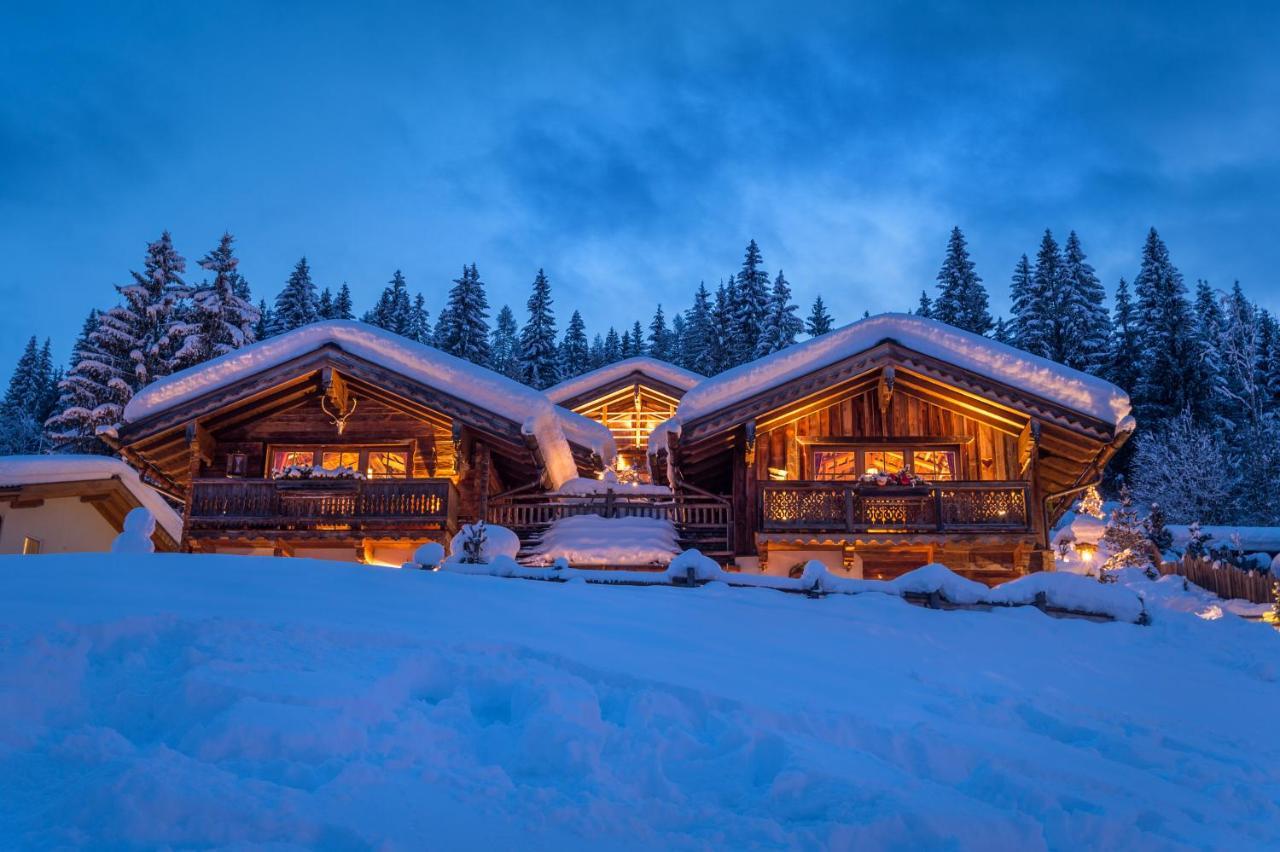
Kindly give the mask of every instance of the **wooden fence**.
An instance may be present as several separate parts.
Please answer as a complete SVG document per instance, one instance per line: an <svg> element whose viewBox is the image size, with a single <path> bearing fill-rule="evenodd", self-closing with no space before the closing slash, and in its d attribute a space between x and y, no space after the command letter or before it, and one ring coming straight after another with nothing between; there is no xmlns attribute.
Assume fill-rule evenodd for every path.
<svg viewBox="0 0 1280 852"><path fill-rule="evenodd" d="M1265 604L1273 602L1276 577L1272 573L1241 569L1226 563L1216 563L1210 560L1184 556L1180 561L1161 563L1162 574L1177 574L1224 599L1243 599L1254 603Z"/></svg>

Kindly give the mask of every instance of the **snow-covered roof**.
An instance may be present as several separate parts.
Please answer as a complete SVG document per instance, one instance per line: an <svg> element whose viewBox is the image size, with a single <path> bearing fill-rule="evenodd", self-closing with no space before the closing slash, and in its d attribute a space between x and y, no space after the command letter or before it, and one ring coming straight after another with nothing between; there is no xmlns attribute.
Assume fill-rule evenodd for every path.
<svg viewBox="0 0 1280 852"><path fill-rule="evenodd" d="M150 510L161 527L177 542L182 537L182 518L154 489L142 482L137 472L125 462L115 458L97 455L52 455L0 456L0 486L29 485L49 483L106 480L117 477L142 506Z"/></svg>
<svg viewBox="0 0 1280 852"><path fill-rule="evenodd" d="M1109 382L998 342L931 319L906 314L886 313L867 318L724 372L697 385L684 396L675 415L685 424L886 342L892 342L1103 421L1123 431L1132 427L1128 394Z"/></svg>
<svg viewBox="0 0 1280 852"><path fill-rule="evenodd" d="M554 487L578 475L569 441L600 453L606 464L612 461L613 438L606 427L553 405L543 394L493 371L374 326L357 321L333 320L313 323L168 376L145 387L132 398L124 410L125 422L136 422L225 387L243 379L329 345L464 400L522 425L524 433L535 436Z"/></svg>
<svg viewBox="0 0 1280 852"><path fill-rule="evenodd" d="M548 388L545 392L552 402L559 404L601 387L620 380L634 373L639 373L667 385L686 392L707 378L665 361L645 356L637 356L613 363L572 378Z"/></svg>

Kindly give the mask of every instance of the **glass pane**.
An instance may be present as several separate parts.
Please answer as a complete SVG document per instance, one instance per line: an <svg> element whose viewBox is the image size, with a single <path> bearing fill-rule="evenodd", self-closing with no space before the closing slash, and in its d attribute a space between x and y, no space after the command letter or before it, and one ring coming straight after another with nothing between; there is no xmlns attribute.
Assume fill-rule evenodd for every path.
<svg viewBox="0 0 1280 852"><path fill-rule="evenodd" d="M367 475L372 478L395 477L402 477L406 476L407 453L403 452L383 451L370 451Z"/></svg>
<svg viewBox="0 0 1280 852"><path fill-rule="evenodd" d="M926 480L945 480L950 481L955 479L955 452L948 450L916 450L913 455L914 473Z"/></svg>
<svg viewBox="0 0 1280 852"><path fill-rule="evenodd" d="M873 468L880 473L895 473L903 469L905 465L905 452L900 450L866 450L864 454L864 472L868 472Z"/></svg>
<svg viewBox="0 0 1280 852"><path fill-rule="evenodd" d="M286 467L295 466L311 466L314 461L314 452L310 450L277 450L273 452L272 465L272 474L280 474Z"/></svg>
<svg viewBox="0 0 1280 852"><path fill-rule="evenodd" d="M813 455L813 475L816 480L831 480L854 479L857 475L856 450L814 450Z"/></svg>
<svg viewBox="0 0 1280 852"><path fill-rule="evenodd" d="M322 453L322 466L327 469L332 470L342 467L347 467L358 471L359 463L359 451L343 450L345 451L326 451Z"/></svg>

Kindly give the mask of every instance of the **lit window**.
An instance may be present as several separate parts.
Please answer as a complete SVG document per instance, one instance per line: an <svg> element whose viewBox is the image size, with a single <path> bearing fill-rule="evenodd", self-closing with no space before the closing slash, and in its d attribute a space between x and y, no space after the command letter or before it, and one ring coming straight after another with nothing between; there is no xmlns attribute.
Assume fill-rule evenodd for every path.
<svg viewBox="0 0 1280 852"><path fill-rule="evenodd" d="M31 537L24 537L22 551L23 555L34 555L41 553L41 540Z"/></svg>
<svg viewBox="0 0 1280 852"><path fill-rule="evenodd" d="M858 474L856 450L814 450L813 455L813 474L815 480L838 480L855 479Z"/></svg>
<svg viewBox="0 0 1280 852"><path fill-rule="evenodd" d="M939 480L950 481L955 479L955 452L950 450L915 450L913 454L913 472L925 480Z"/></svg>
<svg viewBox="0 0 1280 852"><path fill-rule="evenodd" d="M368 467L365 475L371 478L382 478L405 477L407 470L407 453L390 451L371 451L368 455Z"/></svg>
<svg viewBox="0 0 1280 852"><path fill-rule="evenodd" d="M359 469L359 450L342 450L340 451L324 451L321 455L323 467L330 470L345 467L355 469Z"/></svg>
<svg viewBox="0 0 1280 852"><path fill-rule="evenodd" d="M896 473L906 467L906 455L904 451L898 450L866 450L864 456L863 473L873 468L882 473Z"/></svg>
<svg viewBox="0 0 1280 852"><path fill-rule="evenodd" d="M313 466L315 454L313 450L277 450L273 453L272 464L272 474L280 474L286 467L301 466Z"/></svg>

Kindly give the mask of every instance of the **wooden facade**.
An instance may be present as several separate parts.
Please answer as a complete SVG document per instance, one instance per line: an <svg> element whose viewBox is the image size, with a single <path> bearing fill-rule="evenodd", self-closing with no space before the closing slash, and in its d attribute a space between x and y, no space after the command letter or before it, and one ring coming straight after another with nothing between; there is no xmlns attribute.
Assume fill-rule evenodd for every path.
<svg viewBox="0 0 1280 852"><path fill-rule="evenodd" d="M887 578L931 560L978 579L1003 579L1046 563L1049 525L1069 505L1075 489L1095 481L1127 434L1101 421L886 341L867 351L683 424L679 438L672 433L654 469L673 472L675 488L732 496L735 522L735 550L740 562L758 559L763 567L818 553L867 577ZM874 468L885 474L911 467L926 480L906 487L860 482L858 476Z"/></svg>
<svg viewBox="0 0 1280 852"><path fill-rule="evenodd" d="M425 541L448 542L461 523L484 518L491 497L510 491L540 487L546 471L536 441L522 432L521 424L327 344L314 351L123 427L117 441L124 458L185 504L183 546L189 550L288 555L313 555L392 563L404 562ZM358 470L359 477L305 476L305 466ZM598 462L586 448L572 447L575 462L587 473L598 470ZM296 478L283 474L290 464Z"/></svg>

